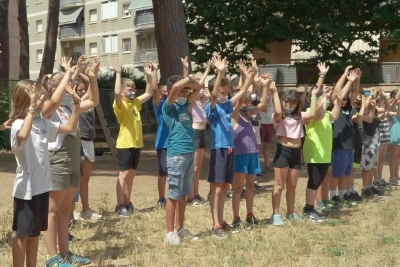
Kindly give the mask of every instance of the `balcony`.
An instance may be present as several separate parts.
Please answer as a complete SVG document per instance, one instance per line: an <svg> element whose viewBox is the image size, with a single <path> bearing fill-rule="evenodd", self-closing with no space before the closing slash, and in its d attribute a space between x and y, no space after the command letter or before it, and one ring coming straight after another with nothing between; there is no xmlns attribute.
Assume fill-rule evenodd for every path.
<svg viewBox="0 0 400 267"><path fill-rule="evenodd" d="M60 0L60 10L62 10L71 8L76 7L80 7L84 5L84 0Z"/></svg>
<svg viewBox="0 0 400 267"><path fill-rule="evenodd" d="M153 61L158 62L158 56L157 49L144 49L137 51L134 55L134 63L143 63L149 61Z"/></svg>
<svg viewBox="0 0 400 267"><path fill-rule="evenodd" d="M134 23L135 31L138 32L145 31L154 30L154 15L152 11L137 11L136 14L134 21Z"/></svg>
<svg viewBox="0 0 400 267"><path fill-rule="evenodd" d="M70 41L75 40L84 39L84 26L77 26L64 25L60 26L59 36L59 40L62 41Z"/></svg>

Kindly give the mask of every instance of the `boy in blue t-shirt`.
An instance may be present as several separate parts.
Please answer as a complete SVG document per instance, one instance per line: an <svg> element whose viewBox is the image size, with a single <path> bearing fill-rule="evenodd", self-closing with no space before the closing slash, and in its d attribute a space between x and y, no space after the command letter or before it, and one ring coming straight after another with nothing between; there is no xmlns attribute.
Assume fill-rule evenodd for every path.
<svg viewBox="0 0 400 267"><path fill-rule="evenodd" d="M225 193L228 189L229 185L233 183L235 154L234 147L234 134L231 122L231 115L233 112L233 106L245 95L255 76L257 70L249 70L246 74L247 78L244 85L240 90L232 99L228 100L229 86L229 79L226 83L225 73L228 65L226 58L221 60L219 57L214 56L212 62L218 71L217 77L211 94L212 96L211 102L206 107L206 115L211 128L211 143L210 170L208 180L210 183L210 203L213 222L213 227L212 234L220 239L226 236L225 230L228 225L223 219L223 215L225 199Z"/></svg>
<svg viewBox="0 0 400 267"><path fill-rule="evenodd" d="M168 172L168 198L166 202L166 215L167 233L165 237L164 242L170 245L179 245L182 239L198 240L199 239L183 227L186 202L186 198L190 193L193 179L194 163L194 153L193 132L190 114L188 108L192 102L194 102L197 97L200 87L194 75L190 75L184 78L178 75L170 77L167 82L167 87L171 92L165 103L162 107L162 112L165 123L169 130L169 136L167 150L167 158L166 160ZM193 92L188 94L188 89L193 89ZM175 223L175 231L174 228L175 215L178 219Z"/></svg>

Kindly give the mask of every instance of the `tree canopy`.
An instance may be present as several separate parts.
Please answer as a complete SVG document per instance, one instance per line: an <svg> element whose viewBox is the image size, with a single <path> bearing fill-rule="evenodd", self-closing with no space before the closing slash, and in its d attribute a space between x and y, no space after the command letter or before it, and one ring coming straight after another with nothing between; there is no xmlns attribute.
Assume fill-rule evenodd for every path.
<svg viewBox="0 0 400 267"><path fill-rule="evenodd" d="M346 64L365 65L373 62L378 55L379 45L379 37L385 37L392 31L392 37L397 38L400 21L400 2L395 0L384 1L374 0L349 0L345 1L329 0L318 1L308 0L297 1L293 0L251 0L247 1L235 0L214 1L210 0L186 0L185 14L186 18L186 25L189 37L192 60L201 68L200 64L207 61L215 51L223 56L229 56L230 71L234 70L234 62L247 56L256 48L269 52L268 45L273 42L281 42L289 40L298 47L298 51L315 52L315 56L299 64L315 64L320 61L328 62L332 64ZM361 40L369 45L372 50L368 51L350 49L352 44L357 40Z"/></svg>

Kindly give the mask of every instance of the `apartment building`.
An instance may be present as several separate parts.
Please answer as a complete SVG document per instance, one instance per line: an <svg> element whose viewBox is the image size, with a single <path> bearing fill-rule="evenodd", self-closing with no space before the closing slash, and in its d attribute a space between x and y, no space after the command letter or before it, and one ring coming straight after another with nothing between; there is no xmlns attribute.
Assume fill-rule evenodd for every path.
<svg viewBox="0 0 400 267"><path fill-rule="evenodd" d="M9 35L10 58L9 79L13 80L18 79L19 75L19 57L20 53L19 44L19 39L18 14L18 8L17 1L9 1L8 21Z"/></svg>

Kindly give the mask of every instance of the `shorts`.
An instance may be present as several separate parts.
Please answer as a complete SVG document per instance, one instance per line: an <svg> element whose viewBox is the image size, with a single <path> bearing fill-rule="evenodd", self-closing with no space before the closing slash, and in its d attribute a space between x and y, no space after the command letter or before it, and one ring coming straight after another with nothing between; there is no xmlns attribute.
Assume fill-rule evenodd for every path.
<svg viewBox="0 0 400 267"><path fill-rule="evenodd" d="M324 180L326 176L327 172L329 168L329 163L307 163L307 168L309 176L307 187L308 188L312 190L317 190Z"/></svg>
<svg viewBox="0 0 400 267"><path fill-rule="evenodd" d="M344 175L346 175L350 176L352 172L353 163L354 159L354 153L352 149L338 149L332 151L332 177L336 178L340 178Z"/></svg>
<svg viewBox="0 0 400 267"><path fill-rule="evenodd" d="M261 131L262 135L261 138L263 143L271 143L272 141L272 139L275 133L275 129L273 125L274 124L261 124Z"/></svg>
<svg viewBox="0 0 400 267"><path fill-rule="evenodd" d="M168 175L167 166L167 149L165 148L161 148L163 149L157 149L156 152L157 150L158 168L158 173L159 177L165 177Z"/></svg>
<svg viewBox="0 0 400 267"><path fill-rule="evenodd" d="M132 148L122 149L116 148L117 159L120 170L131 170L129 169L137 170L138 165L140 157L140 148Z"/></svg>
<svg viewBox="0 0 400 267"><path fill-rule="evenodd" d="M257 145L261 145L260 127L258 126L252 126L253 128L254 134L255 132L256 141Z"/></svg>
<svg viewBox="0 0 400 267"><path fill-rule="evenodd" d="M210 161L210 169L209 173L208 182L213 183L227 183L232 184L234 175L235 167L235 152L234 148L220 148L211 150Z"/></svg>
<svg viewBox="0 0 400 267"><path fill-rule="evenodd" d="M31 200L26 200L14 198L14 209L12 230L15 231L18 236L33 237L38 237L42 231L46 231L48 227L49 198L49 192L33 196Z"/></svg>
<svg viewBox="0 0 400 267"><path fill-rule="evenodd" d="M251 153L253 154L248 154L236 155L235 158L235 173L244 173L250 175L261 173L261 169L259 159L259 154L257 153Z"/></svg>
<svg viewBox="0 0 400 267"><path fill-rule="evenodd" d="M95 161L95 153L93 141L89 141L81 140L82 148L83 152L83 156L82 159L83 161L85 157L89 162L94 163Z"/></svg>
<svg viewBox="0 0 400 267"><path fill-rule="evenodd" d="M363 170L370 171L368 170L376 169L379 157L379 147L377 148L364 148L362 155L360 166L360 169Z"/></svg>
<svg viewBox="0 0 400 267"><path fill-rule="evenodd" d="M204 149L206 148L205 133L206 132L205 130L193 129L193 135L194 149Z"/></svg>
<svg viewBox="0 0 400 267"><path fill-rule="evenodd" d="M184 196L189 196L191 190L193 178L194 166L194 153L186 153L182 154L176 155L166 158L168 172L168 176L167 180L168 188L168 192L167 194L168 198L175 200L180 200Z"/></svg>
<svg viewBox="0 0 400 267"><path fill-rule="evenodd" d="M71 187L79 188L80 184L80 179L82 174L81 157L80 158L81 144L80 139L71 135L66 135L63 142L62 146L56 151L49 151L49 155L50 167L52 179L53 187L52 191L61 191ZM68 143L68 146L63 145Z"/></svg>
<svg viewBox="0 0 400 267"><path fill-rule="evenodd" d="M291 169L301 170L301 154L302 153L301 148L292 148L286 147L282 145L279 143L277 143L277 147L274 159L274 168L284 168L288 167Z"/></svg>

